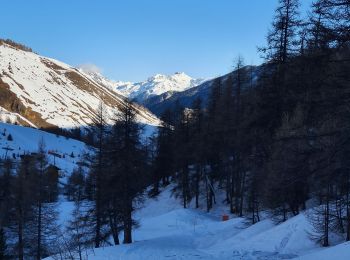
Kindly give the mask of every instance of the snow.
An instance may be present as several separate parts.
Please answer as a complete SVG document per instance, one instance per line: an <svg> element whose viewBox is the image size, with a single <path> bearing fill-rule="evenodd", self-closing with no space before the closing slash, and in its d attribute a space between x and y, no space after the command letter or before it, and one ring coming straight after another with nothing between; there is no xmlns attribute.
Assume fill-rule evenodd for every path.
<svg viewBox="0 0 350 260"><path fill-rule="evenodd" d="M82 155L86 152L92 152L91 148L87 147L85 143L72 139L59 136L42 131L38 129L3 123L0 123L0 157L4 158L6 155L12 159L15 154L16 158L25 153L32 153L38 151L38 144L42 139L44 142L46 152L52 151L62 156L62 158L54 157L52 155L48 154L49 163L57 165L61 170L62 175L67 176L77 167L77 163ZM8 135L11 134L13 141L8 141ZM74 158L70 156L73 152ZM7 148L12 149L7 152Z"/></svg>
<svg viewBox="0 0 350 260"><path fill-rule="evenodd" d="M117 107L125 104L124 98L100 83L95 81L88 75L71 66L59 61L38 55L34 53L17 49L5 43L0 45L0 79L8 85L10 91L14 93L24 106L40 114L45 121L53 125L64 128L83 126L91 124L96 111L101 101L104 101L108 115L112 118L118 111ZM154 125L159 125L160 121L146 109L138 108L138 113L137 118L140 123ZM76 79L89 81L90 87L86 87L83 83L77 83L68 75L75 75Z"/></svg>
<svg viewBox="0 0 350 260"><path fill-rule="evenodd" d="M91 76L94 80L124 96L137 101L142 104L144 101L150 97L160 95L167 92L180 92L199 85L206 80L200 79L194 79L189 76L183 72L178 72L172 75L167 75L157 74L153 76L142 82L135 83L131 82L114 81L104 78L100 73L96 72L87 71L82 68L82 72L83 71Z"/></svg>
<svg viewBox="0 0 350 260"><path fill-rule="evenodd" d="M66 226L72 218L72 213L74 209L74 202L70 201L66 201L64 197L63 196L57 204L58 212L59 214L58 219L58 223L61 227L63 232Z"/></svg>
<svg viewBox="0 0 350 260"><path fill-rule="evenodd" d="M118 86L118 82L111 80L105 77L98 71L94 71L88 68L87 68L83 65L79 67L79 70L80 72L85 74L90 78L101 85L102 85L115 92L120 95L124 96L116 87L117 84ZM129 83L130 82L126 82L125 84Z"/></svg>
<svg viewBox="0 0 350 260"><path fill-rule="evenodd" d="M180 92L196 86L204 82L204 79L194 79L182 72L180 73L176 73L172 75L166 75L158 74L154 76L149 78L145 81L137 83L118 84L117 89L119 91L128 97L136 100L141 103L148 98L152 96L160 95L166 92Z"/></svg>
<svg viewBox="0 0 350 260"><path fill-rule="evenodd" d="M134 244L122 245L95 249L89 253L89 260L114 259L132 260L155 259L241 259L245 260L292 259L314 260L333 259L341 260L350 259L350 243L345 243L325 249L321 247L310 239L308 235L312 228L304 214L300 214L278 225L267 218L253 225L243 218L239 218L231 215L228 221L222 221L220 212L226 212L223 204L218 203L210 214L202 210L190 209L183 209L179 200L171 196L172 187L168 187L156 198L146 200L144 206L136 211L134 217L140 222L140 227L133 231ZM61 205L67 209L61 211L68 214L72 206L66 203Z"/></svg>
<svg viewBox="0 0 350 260"><path fill-rule="evenodd" d="M350 242L346 242L329 248L325 248L317 251L317 252L305 255L301 257L300 257L296 259L303 260L327 260L331 259L336 260L346 260L350 259Z"/></svg>

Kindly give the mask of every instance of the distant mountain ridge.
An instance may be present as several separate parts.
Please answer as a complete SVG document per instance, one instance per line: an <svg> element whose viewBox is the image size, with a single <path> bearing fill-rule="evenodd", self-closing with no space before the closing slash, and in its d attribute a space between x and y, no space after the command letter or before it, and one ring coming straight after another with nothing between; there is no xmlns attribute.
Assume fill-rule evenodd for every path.
<svg viewBox="0 0 350 260"><path fill-rule="evenodd" d="M147 104L149 99L163 95L165 93L167 93L166 96L169 97L174 93L181 92L199 85L207 80L201 79L195 79L189 76L183 72L177 72L173 75L169 75L157 74L151 77L144 81L135 83L131 82L116 81L108 79L102 75L98 72L90 71L81 67L81 71L87 74L91 77L96 81L114 91L118 94L133 100L142 105Z"/></svg>
<svg viewBox="0 0 350 260"><path fill-rule="evenodd" d="M116 88L119 92L132 99L142 104L149 98L152 97L162 95L163 93L170 92L175 93L184 91L188 89L196 86L206 81L202 79L194 79L183 72L178 72L172 75L167 75L157 74L149 78L145 81L137 83L118 83Z"/></svg>
<svg viewBox="0 0 350 260"><path fill-rule="evenodd" d="M158 74L145 81L138 83L115 81L107 79L99 73L93 72L86 72L97 81L114 91L118 94L129 98L140 104L148 109L153 113L159 117L165 110L174 108L175 104L177 103L183 107L191 108L192 104L195 99L200 98L205 106L210 95L213 82L216 78L206 80L200 79L194 79L184 73L177 73L169 76ZM246 66L242 68L248 76L252 78L253 83L256 83L263 69L264 65L259 66ZM231 73L234 77L238 71L233 71L222 76L218 77L223 83ZM248 85L251 83L247 82L243 85Z"/></svg>
<svg viewBox="0 0 350 260"><path fill-rule="evenodd" d="M216 78L209 80L205 81L201 84L185 90L181 92L172 93L166 92L160 95L151 97L146 100L147 101L142 104L146 107L152 112L158 116L159 116L167 109L171 109L175 107L175 103L181 105L182 107L191 108L193 101L200 97L204 106L207 104L208 98L211 92L213 82ZM246 72L248 76L252 78L252 82L254 85L257 81L262 71L263 66L246 66L241 69ZM237 71L233 71L225 75L218 77L223 83L231 73L234 77L237 73ZM250 84L249 79L242 87L246 87Z"/></svg>

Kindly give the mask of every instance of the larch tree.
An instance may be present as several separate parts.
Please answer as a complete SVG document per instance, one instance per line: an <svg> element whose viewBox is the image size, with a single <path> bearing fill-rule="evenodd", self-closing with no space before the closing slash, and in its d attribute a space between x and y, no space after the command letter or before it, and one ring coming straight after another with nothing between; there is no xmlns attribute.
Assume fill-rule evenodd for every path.
<svg viewBox="0 0 350 260"><path fill-rule="evenodd" d="M127 244L132 243L132 229L134 222L132 219L132 213L134 209L134 204L138 198L142 195L143 188L145 188L146 157L147 157L140 141L141 127L136 121L136 113L131 102L127 102L125 106L121 108L119 113L117 115L113 130L112 137L114 145L114 149L112 159L114 160L113 175L115 175L115 181L116 189L118 189L120 210L122 215L123 231L124 236L123 243Z"/></svg>

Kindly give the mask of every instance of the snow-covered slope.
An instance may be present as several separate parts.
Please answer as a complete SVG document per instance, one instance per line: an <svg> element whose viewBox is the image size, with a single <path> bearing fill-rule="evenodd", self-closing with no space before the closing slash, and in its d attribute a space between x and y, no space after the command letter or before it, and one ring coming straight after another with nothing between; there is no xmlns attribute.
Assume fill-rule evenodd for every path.
<svg viewBox="0 0 350 260"><path fill-rule="evenodd" d="M46 128L53 127L60 127L65 128L90 125L93 121L100 101L104 102L107 112L110 117L114 116L118 109L125 105L125 98L113 91L90 76L77 69L59 61L41 56L27 50L23 50L14 45L12 45L0 40L0 107L12 113L16 113L22 117L26 118L33 125ZM137 112L138 121L145 124L155 125L159 124L159 120L150 112L140 106L135 105L134 107ZM20 119L20 124L25 124Z"/></svg>
<svg viewBox="0 0 350 260"><path fill-rule="evenodd" d="M48 158L50 163L54 164L62 170L62 175L68 176L77 165L83 154L87 152L92 152L92 149L87 146L82 142L72 139L48 133L37 129L4 123L0 123L0 157L3 158L7 157L17 159L23 154L34 153L38 151L38 144L42 139L44 143L46 152L48 152ZM13 140L8 140L9 138L10 134ZM57 155L54 158L53 154Z"/></svg>
<svg viewBox="0 0 350 260"><path fill-rule="evenodd" d="M326 248L319 250L316 251L316 252L305 255L297 259L302 260L345 260L350 259L350 242L346 242L335 246L334 247Z"/></svg>
<svg viewBox="0 0 350 260"><path fill-rule="evenodd" d="M224 260L228 259L253 260L301 259L309 260L328 259L346 260L350 259L350 247L348 242L328 249L323 249L310 238L312 227L305 214L302 213L278 225L267 218L251 226L248 220L230 215L230 220L223 222L221 218L222 214L228 214L227 205L217 203L211 213L207 213L203 210L183 209L180 201L171 196L172 187L168 187L155 199L148 199L143 208L139 209L134 216L140 223L140 227L134 230L133 235L135 242L131 244L100 248L88 253L90 260L115 259L136 260L170 259L174 260L181 259L208 259ZM66 219L73 207L67 202L62 204L61 219Z"/></svg>

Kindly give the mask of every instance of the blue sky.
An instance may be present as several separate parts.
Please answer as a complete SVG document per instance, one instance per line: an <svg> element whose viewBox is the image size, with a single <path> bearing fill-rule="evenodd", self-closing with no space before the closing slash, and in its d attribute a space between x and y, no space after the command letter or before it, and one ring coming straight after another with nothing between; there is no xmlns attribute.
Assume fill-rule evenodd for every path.
<svg viewBox="0 0 350 260"><path fill-rule="evenodd" d="M171 74L182 70L193 77L211 77L225 74L233 67L233 61L238 54L242 55L247 63L259 64L261 61L255 48L265 44L265 36L270 25L277 0L94 0L5 0L1 1L0 38L9 38L32 47L37 53L58 59L74 66L82 64L94 64L101 69L103 74L115 80L132 81L141 81L156 73ZM304 6L312 0L302 0Z"/></svg>

